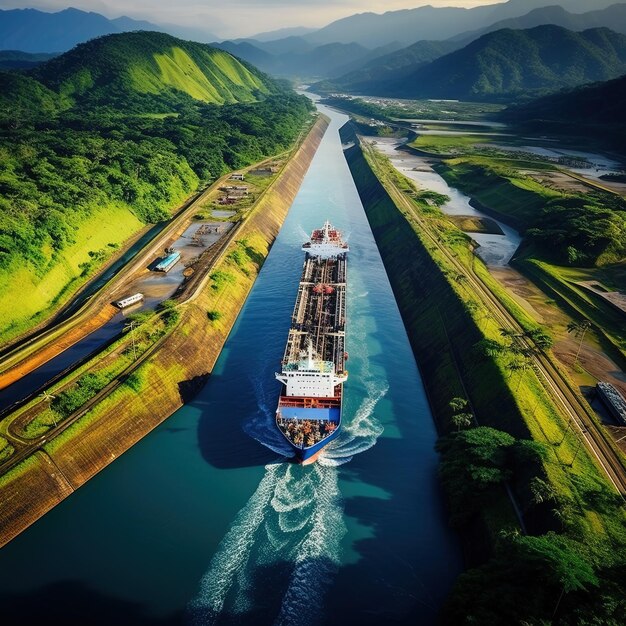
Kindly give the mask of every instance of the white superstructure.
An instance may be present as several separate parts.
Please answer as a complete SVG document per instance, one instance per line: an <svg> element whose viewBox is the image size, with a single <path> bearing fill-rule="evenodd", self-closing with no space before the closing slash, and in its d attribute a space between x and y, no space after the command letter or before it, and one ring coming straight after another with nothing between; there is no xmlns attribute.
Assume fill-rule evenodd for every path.
<svg viewBox="0 0 626 626"><path fill-rule="evenodd" d="M282 372L276 375L276 379L283 383L286 388L285 396L328 398L335 396L335 387L347 380L347 375L344 371L338 374L335 370L335 364L331 361L325 361L314 358L312 342L308 343L308 354L301 361L287 363L282 367Z"/></svg>
<svg viewBox="0 0 626 626"><path fill-rule="evenodd" d="M341 233L332 226L329 221L326 221L322 229L314 230L311 236L310 241L303 244L302 249L310 255L324 259L332 258L349 251L349 246L341 239Z"/></svg>

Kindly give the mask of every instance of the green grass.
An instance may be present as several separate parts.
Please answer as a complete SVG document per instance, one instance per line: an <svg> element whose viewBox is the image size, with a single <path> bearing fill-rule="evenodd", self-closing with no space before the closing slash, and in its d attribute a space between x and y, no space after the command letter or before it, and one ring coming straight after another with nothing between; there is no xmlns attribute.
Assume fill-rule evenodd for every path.
<svg viewBox="0 0 626 626"><path fill-rule="evenodd" d="M8 459L14 452L14 448L4 437L0 437L0 463L1 463Z"/></svg>
<svg viewBox="0 0 626 626"><path fill-rule="evenodd" d="M472 272L472 267L524 328L535 328L538 324L493 280L480 260L474 258L460 231L451 223L423 206L418 199L414 201L416 213L427 222L421 223L402 208L401 212L411 224L417 246L419 241L445 277L449 288L461 303L474 302L476 306L464 308L465 321L461 321L460 309L453 307L450 297L437 293L437 301L443 309L440 322L432 313L418 320L429 324L428 342L440 337L436 350L443 350L434 381L460 372L480 423L504 430L519 437L522 424L533 440L544 444L549 453L543 463L542 470L563 503L576 503L576 510L570 513L571 530L595 542L598 531L603 533L604 540L626 544L623 512L618 515L604 515L588 502L585 494L589 487L580 487L586 480L610 490L607 480L585 448L580 451L573 466L569 467L578 447L578 440L567 425L567 420L555 407L551 398L533 370L512 374L507 368L513 357L507 349L491 360L496 369L486 370L470 349L463 348L464 334L470 336L473 328L478 330L478 336L504 344L500 331L500 323L493 318L488 306L480 301L469 284L457 278L457 271L438 247L433 246L428 236L428 231L437 233L438 240ZM370 164L383 180L389 176L394 182L402 176L379 154ZM444 387L447 395L465 395L448 382ZM506 397L512 402L516 410L506 409L502 402ZM420 329L420 325L408 323L410 336L413 328ZM437 396L440 392L431 383L429 390ZM395 233L394 247L401 246L400 240ZM443 341L444 333L441 323L446 327L447 342ZM427 378L433 375L429 368ZM438 354L431 349L427 352Z"/></svg>
<svg viewBox="0 0 626 626"><path fill-rule="evenodd" d="M0 272L0 318L2 322L0 329L0 344L9 341L38 321L48 316L60 300L68 296L87 280L89 276L83 276L83 269L80 265L91 262L90 252L104 251L109 257L116 249L108 244L118 246L144 226L137 217L125 207L112 205L98 211L82 222L73 235L76 242L64 250L57 256L50 258L48 268L44 275L40 275L30 264L14 262L7 270ZM19 306L16 306L16 294L19 294Z"/></svg>
<svg viewBox="0 0 626 626"><path fill-rule="evenodd" d="M483 157L479 158L467 158L450 160L436 168L439 174L452 186L461 190L476 200L488 210L492 211L518 226L527 225L537 218L548 201L557 198L566 198L566 194L558 192L544 186L525 175L520 174L517 170L519 163L515 161L496 160Z"/></svg>
<svg viewBox="0 0 626 626"><path fill-rule="evenodd" d="M493 141L492 137L476 134L470 134L457 136L443 135L420 135L412 142L408 144L409 146L425 152L448 155L466 152L479 144L487 144Z"/></svg>
<svg viewBox="0 0 626 626"><path fill-rule="evenodd" d="M97 373L100 382L99 388L92 393L91 397L107 384L112 381L131 365L134 359L131 336L129 332L124 334L92 359L69 374L48 390L58 400L61 395L76 388L76 383L87 373ZM21 415L39 405L38 409L32 420L26 423L23 428L17 434L27 439L34 439L44 434L68 417L55 409L55 402L48 403L37 397L16 412L7 416L2 423L2 428L6 429L9 423L16 421ZM160 317L153 314L147 316L143 324L135 328L135 352L138 358L142 354L161 337L166 330L166 325ZM106 359L115 352L121 352L113 359Z"/></svg>
<svg viewBox="0 0 626 626"><path fill-rule="evenodd" d="M610 288L624 287L625 265L621 264L599 268L574 268L559 266L534 258L531 251L515 261L515 266L532 279L544 292L557 299L558 303L570 314L579 319L588 319L593 322L596 333L600 336L602 348L626 368L626 333L623 315L600 297L574 283L582 281L598 280Z"/></svg>

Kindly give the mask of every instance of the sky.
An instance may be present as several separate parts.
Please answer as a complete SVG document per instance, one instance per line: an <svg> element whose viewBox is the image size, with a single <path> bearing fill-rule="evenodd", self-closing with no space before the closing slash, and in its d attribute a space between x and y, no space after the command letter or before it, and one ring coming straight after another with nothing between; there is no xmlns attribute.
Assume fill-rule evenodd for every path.
<svg viewBox="0 0 626 626"><path fill-rule="evenodd" d="M33 8L50 11L61 10L70 6L84 10L97 12L113 18L123 15L156 23L177 24L205 29L222 37L241 37L285 27L299 26L320 27L342 17L368 11L379 13L392 10L412 8L428 4L434 6L453 6L469 8L481 5L494 4L505 0L279 0L68 0L0 0L0 9Z"/></svg>

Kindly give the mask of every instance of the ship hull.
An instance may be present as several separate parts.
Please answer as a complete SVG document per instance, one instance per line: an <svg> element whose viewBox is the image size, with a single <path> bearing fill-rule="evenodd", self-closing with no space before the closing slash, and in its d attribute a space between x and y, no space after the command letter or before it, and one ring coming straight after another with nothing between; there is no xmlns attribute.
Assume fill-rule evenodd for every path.
<svg viewBox="0 0 626 626"><path fill-rule="evenodd" d="M324 448L339 435L341 428L341 410L340 408L339 420L336 424L335 430L321 441L309 447L300 447L294 444L282 431L278 423L280 413L277 410L276 419L276 424L277 428L281 433L293 452L292 460L297 463L304 465L312 464L316 462L321 454ZM302 417L306 418L305 413Z"/></svg>
<svg viewBox="0 0 626 626"><path fill-rule="evenodd" d="M303 245L305 257L280 372L274 375L283 385L276 412L276 426L292 449L294 461L306 465L315 462L326 446L338 436L341 425L343 383L347 380L345 343L347 286L347 253L350 247L341 239L341 234L327 221L322 229L313 230L310 241Z"/></svg>

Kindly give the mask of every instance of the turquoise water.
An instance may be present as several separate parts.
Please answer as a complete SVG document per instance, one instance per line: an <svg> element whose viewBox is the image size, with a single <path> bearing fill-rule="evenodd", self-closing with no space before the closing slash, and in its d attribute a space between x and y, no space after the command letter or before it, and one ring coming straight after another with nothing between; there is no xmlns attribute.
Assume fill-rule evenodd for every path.
<svg viewBox="0 0 626 626"><path fill-rule="evenodd" d="M3 614L45 617L47 623L80 624L430 624L462 564L456 538L447 529L436 477L435 430L422 385L384 270L341 149L338 131L346 116L323 109L333 120L287 219L209 381L198 397L0 552L0 585ZM303 468L284 462L282 437L273 428L273 415L279 387L273 376L282 356L302 262L300 246L305 235L328 218L345 233L350 243L348 309L349 379L345 386L344 429L321 463Z"/></svg>

